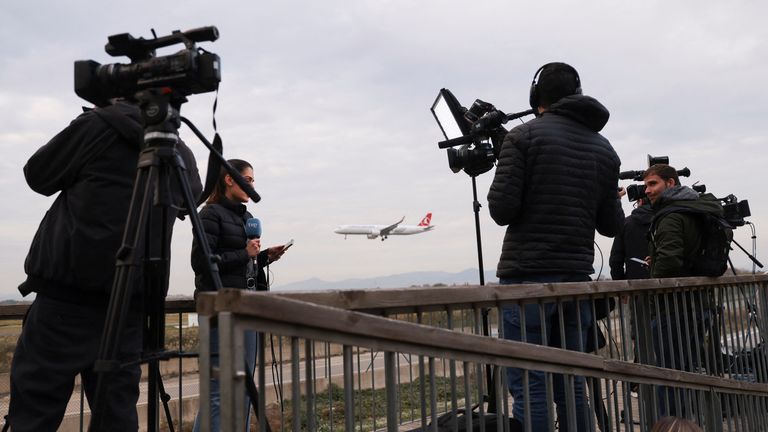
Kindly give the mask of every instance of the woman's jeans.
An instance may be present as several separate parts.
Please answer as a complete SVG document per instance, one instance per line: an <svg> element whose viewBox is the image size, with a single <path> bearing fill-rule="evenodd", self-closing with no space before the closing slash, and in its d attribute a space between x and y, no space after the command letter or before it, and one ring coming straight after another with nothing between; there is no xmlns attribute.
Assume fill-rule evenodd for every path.
<svg viewBox="0 0 768 432"><path fill-rule="evenodd" d="M584 351L588 329L592 326L592 315L589 301L571 302L562 303L562 309L564 334L560 335L560 324L557 303L531 304L522 306L516 305L504 308L503 313L504 338L510 340L523 341L522 330L524 323L525 333L525 342L578 351ZM566 384L570 377L554 373L552 381L552 392L559 424L559 431L568 431L567 401L570 396L574 398L576 418L575 422L577 431L588 431L591 414L585 394L585 379L581 376L573 376L572 385ZM548 413L551 409L547 404L547 380L545 372L529 370L528 375L527 395L530 403L530 419L533 431L547 431L554 418L548 419ZM507 368L507 379L508 387L514 398L513 413L515 418L525 425L525 402L526 390L523 384L525 370L517 368ZM543 283L590 281L587 275L534 275L523 278L501 278L500 284ZM525 323L522 322L521 309L524 309Z"/></svg>
<svg viewBox="0 0 768 432"><path fill-rule="evenodd" d="M215 378L211 378L210 382L211 420L211 432L220 432L220 395L219 380ZM257 347L257 333L253 331L245 331L244 349L246 358L247 366L251 372L254 372ZM217 327L211 326L210 339L211 367L218 367L219 363L219 336ZM249 430L250 416L251 410L249 397L246 392L244 398L246 417L246 431ZM201 428L200 421L200 414L198 411L193 428L193 432L200 432Z"/></svg>

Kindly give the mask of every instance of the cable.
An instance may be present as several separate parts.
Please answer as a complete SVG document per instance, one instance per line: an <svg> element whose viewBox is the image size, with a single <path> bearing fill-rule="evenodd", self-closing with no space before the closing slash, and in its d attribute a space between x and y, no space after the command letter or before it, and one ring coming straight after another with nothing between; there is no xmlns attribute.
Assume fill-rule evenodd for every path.
<svg viewBox="0 0 768 432"><path fill-rule="evenodd" d="M757 251L756 232L756 228L753 222L746 222L750 227L751 231L752 249L752 256L756 258L757 258ZM753 260L753 264L752 273L753 275L756 274L756 264Z"/></svg>
<svg viewBox="0 0 768 432"><path fill-rule="evenodd" d="M599 281L601 276L604 264L604 258L603 253L596 241L593 241L594 244L599 252L601 260L601 264L600 267L596 280Z"/></svg>
<svg viewBox="0 0 768 432"><path fill-rule="evenodd" d="M273 385L275 386L275 390L280 406L281 412L285 411L284 410L284 402L282 392L282 386L283 386L281 373L280 373L276 359L274 343L274 335L270 334L270 344L272 356L272 373Z"/></svg>
<svg viewBox="0 0 768 432"><path fill-rule="evenodd" d="M274 274L270 269L268 264L265 269L265 273L267 284L267 291L271 290L271 287L274 283Z"/></svg>

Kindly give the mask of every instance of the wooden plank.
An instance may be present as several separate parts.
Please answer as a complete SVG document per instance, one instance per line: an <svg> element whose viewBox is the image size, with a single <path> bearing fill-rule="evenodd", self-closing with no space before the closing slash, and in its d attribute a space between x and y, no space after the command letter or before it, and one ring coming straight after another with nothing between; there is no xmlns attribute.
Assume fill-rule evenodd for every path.
<svg viewBox="0 0 768 432"><path fill-rule="evenodd" d="M196 310L199 315L208 316L213 316L215 313L215 308L217 296L216 292L205 292L203 293L199 293L197 297Z"/></svg>
<svg viewBox="0 0 768 432"><path fill-rule="evenodd" d="M166 300L165 305L165 313L181 313L194 312L195 310L195 300L190 297L183 297ZM27 311L31 304L31 302L26 302L22 303L0 305L0 319L6 320L11 319L23 319Z"/></svg>
<svg viewBox="0 0 768 432"><path fill-rule="evenodd" d="M8 320L15 319L23 319L31 303L20 303L18 304L0 305L0 319Z"/></svg>
<svg viewBox="0 0 768 432"><path fill-rule="evenodd" d="M768 275L740 275L715 278L701 277L615 281L607 281L549 284L501 285L446 287L426 287L369 290L327 290L323 291L269 292L270 295L294 299L351 310L366 310L370 311L387 310L391 312L445 310L448 306L458 308L465 305L469 308L494 306L499 302L512 302L580 295L628 295L643 291L652 291L686 287L720 286L751 283L764 284L768 283ZM166 300L166 309L167 313L190 312L195 311L195 301L190 296ZM31 303L0 305L0 319L22 319Z"/></svg>
<svg viewBox="0 0 768 432"><path fill-rule="evenodd" d="M338 290L287 292L274 291L270 295L305 301L344 309L363 311L387 310L391 312L443 310L448 306L455 307L487 307L506 302L526 302L564 297L618 295L629 295L644 291L662 291L685 287L700 287L721 286L728 284L768 283L768 275L744 275L740 276L725 276L717 278L701 277L627 280L623 281L604 281L561 283L549 283L447 287L423 287L369 290Z"/></svg>

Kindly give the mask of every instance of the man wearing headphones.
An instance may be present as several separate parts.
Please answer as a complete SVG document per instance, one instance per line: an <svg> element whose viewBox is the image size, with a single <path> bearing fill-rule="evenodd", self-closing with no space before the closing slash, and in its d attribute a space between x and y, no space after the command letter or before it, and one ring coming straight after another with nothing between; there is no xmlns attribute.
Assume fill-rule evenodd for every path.
<svg viewBox="0 0 768 432"><path fill-rule="evenodd" d="M617 192L620 160L608 140L599 134L609 118L609 111L594 98L582 94L579 75L574 68L564 63L550 63L541 67L534 76L530 91L530 105L537 113L537 118L515 128L506 135L501 149L495 174L488 196L490 214L498 224L507 226L497 273L502 284L589 281L593 268L595 230L604 236L615 237L623 223L624 216ZM557 304L514 306L504 309L504 338L580 351L584 350L587 331L593 320L589 301L561 303L564 334L561 334L560 312ZM529 371L527 390L523 385L523 369L509 368L507 374L508 386L514 398L514 416L524 424L530 420L533 430L547 430L554 417L547 405L547 379L542 371ZM590 431L591 414L584 393L584 377L574 377L572 383L564 376L556 375L552 383L560 431ZM568 399L575 397L575 411L568 412ZM529 398L530 412L525 412L525 397Z"/></svg>

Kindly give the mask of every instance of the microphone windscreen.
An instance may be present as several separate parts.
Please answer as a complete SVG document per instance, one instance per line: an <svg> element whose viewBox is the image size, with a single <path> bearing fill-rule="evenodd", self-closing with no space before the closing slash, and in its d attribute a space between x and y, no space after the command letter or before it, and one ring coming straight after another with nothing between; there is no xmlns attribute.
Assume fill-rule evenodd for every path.
<svg viewBox="0 0 768 432"><path fill-rule="evenodd" d="M249 239L260 238L262 233L262 228L260 220L257 218L251 218L246 221L245 228L246 235Z"/></svg>

